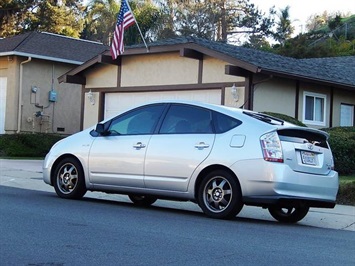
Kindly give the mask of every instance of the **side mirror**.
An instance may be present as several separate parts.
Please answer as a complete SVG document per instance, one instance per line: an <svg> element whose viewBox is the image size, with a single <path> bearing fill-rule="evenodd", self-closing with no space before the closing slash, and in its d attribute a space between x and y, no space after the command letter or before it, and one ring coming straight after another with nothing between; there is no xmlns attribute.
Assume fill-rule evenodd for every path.
<svg viewBox="0 0 355 266"><path fill-rule="evenodd" d="M95 131L99 134L103 134L105 131L104 124L98 123L96 126L96 127Z"/></svg>

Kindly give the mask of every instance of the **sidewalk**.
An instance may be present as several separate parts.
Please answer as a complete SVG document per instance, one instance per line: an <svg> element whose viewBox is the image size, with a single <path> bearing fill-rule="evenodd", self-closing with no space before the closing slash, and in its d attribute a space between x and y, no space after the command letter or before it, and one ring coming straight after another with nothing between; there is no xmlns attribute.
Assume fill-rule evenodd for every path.
<svg viewBox="0 0 355 266"><path fill-rule="evenodd" d="M8 186L26 189L54 192L54 188L44 183L42 179L42 165L43 161L39 160L14 160L0 159L0 186ZM334 209L311 208L309 214L297 224L301 225L322 228L336 229L341 230L346 230L355 232L355 206L340 205L336 205ZM238 216L243 218L259 220L275 221L270 215L267 210L255 207L245 206ZM177 209L201 212L200 208L196 204L189 202L178 202L159 200L153 205ZM96 192L89 192L84 196L87 197L123 201L130 202L126 196L108 194Z"/></svg>

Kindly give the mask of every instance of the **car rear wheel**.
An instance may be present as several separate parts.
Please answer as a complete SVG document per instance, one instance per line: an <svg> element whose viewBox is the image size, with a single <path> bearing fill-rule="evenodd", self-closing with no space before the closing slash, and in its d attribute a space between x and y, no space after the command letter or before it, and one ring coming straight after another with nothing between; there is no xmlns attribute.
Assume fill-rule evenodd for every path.
<svg viewBox="0 0 355 266"><path fill-rule="evenodd" d="M156 202L157 198L151 196L137 195L128 195L129 198L135 205L140 206L147 207L151 205L155 202Z"/></svg>
<svg viewBox="0 0 355 266"><path fill-rule="evenodd" d="M239 213L243 206L240 187L239 183L235 177L226 171L222 170L218 170L212 172L205 177L202 181L199 188L198 193L198 201L199 205L203 211L206 215L212 218L225 219L230 219L234 217Z"/></svg>
<svg viewBox="0 0 355 266"><path fill-rule="evenodd" d="M78 199L83 197L87 190L85 184L84 172L81 165L76 159L72 158L65 158L56 166L53 177L52 183L58 196L63 198L72 199Z"/></svg>
<svg viewBox="0 0 355 266"><path fill-rule="evenodd" d="M284 223L295 223L303 219L307 214L309 210L309 207L305 206L293 207L286 207L274 206L268 208L270 214L278 221Z"/></svg>

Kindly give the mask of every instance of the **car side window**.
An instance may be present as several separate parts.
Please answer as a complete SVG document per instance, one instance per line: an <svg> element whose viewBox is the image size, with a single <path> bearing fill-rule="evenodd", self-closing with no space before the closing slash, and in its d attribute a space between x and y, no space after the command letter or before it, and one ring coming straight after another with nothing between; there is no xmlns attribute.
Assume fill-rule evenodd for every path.
<svg viewBox="0 0 355 266"><path fill-rule="evenodd" d="M209 133L213 133L212 124L212 116L211 111L198 107L180 104L173 104L169 109L163 122L161 128L159 132L161 134L190 134Z"/></svg>
<svg viewBox="0 0 355 266"><path fill-rule="evenodd" d="M223 133L228 131L242 124L243 123L239 120L229 116L216 112L214 114L215 127L216 133Z"/></svg>
<svg viewBox="0 0 355 266"><path fill-rule="evenodd" d="M157 124L162 113L164 108L164 104L158 104L154 105L151 105L140 108L129 112L117 117L112 120L108 130L110 133L110 135L125 135L148 134L152 134Z"/></svg>

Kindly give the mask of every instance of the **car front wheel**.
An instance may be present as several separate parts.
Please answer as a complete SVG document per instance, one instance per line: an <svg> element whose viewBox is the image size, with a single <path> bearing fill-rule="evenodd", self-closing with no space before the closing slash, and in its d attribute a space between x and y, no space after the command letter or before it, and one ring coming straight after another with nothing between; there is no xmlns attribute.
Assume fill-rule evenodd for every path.
<svg viewBox="0 0 355 266"><path fill-rule="evenodd" d="M225 219L230 219L234 217L239 213L243 206L240 187L239 183L235 177L226 171L222 170L218 170L212 172L205 177L202 181L199 188L198 193L198 201L199 205L203 211L206 215L212 218Z"/></svg>
<svg viewBox="0 0 355 266"><path fill-rule="evenodd" d="M270 214L278 221L284 223L296 223L304 218L307 214L309 210L309 207L305 206L293 207L287 207L273 206L268 208Z"/></svg>
<svg viewBox="0 0 355 266"><path fill-rule="evenodd" d="M59 163L56 167L54 173L52 183L58 196L63 198L70 199L78 199L83 197L87 190L85 185L85 181L84 174L81 164L76 159L72 158L66 158L59 162Z"/></svg>

